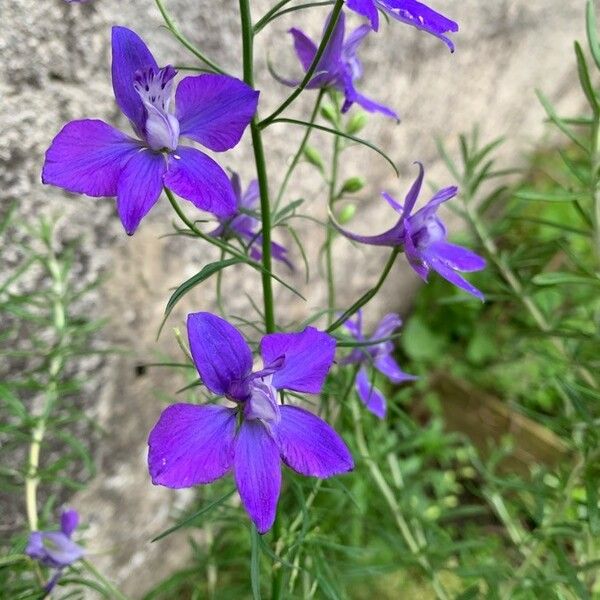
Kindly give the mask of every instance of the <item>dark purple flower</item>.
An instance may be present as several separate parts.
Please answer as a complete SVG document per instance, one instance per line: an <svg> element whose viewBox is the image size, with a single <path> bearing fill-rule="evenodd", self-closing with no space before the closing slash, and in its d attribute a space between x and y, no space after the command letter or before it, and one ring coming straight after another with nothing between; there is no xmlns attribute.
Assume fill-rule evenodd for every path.
<svg viewBox="0 0 600 600"><path fill-rule="evenodd" d="M412 214L423 181L424 171L422 164L418 162L419 174L408 193L403 206L397 203L390 195L383 193L383 198L401 215L396 224L386 232L373 236L358 235L347 231L334 223L337 230L348 238L358 242L373 245L395 247L402 247L412 268L425 282L431 269L453 284L483 301L483 294L456 272L474 272L484 269L487 263L482 257L463 247L448 242L446 229L437 212L440 205L454 197L459 190L455 186L444 188L437 192L424 207Z"/></svg>
<svg viewBox="0 0 600 600"><path fill-rule="evenodd" d="M379 341L390 337L394 331L402 325L402 321L398 314L391 313L384 316L369 338L365 337L362 331L362 313L359 309L355 319L349 319L343 324L355 339L360 342L374 341L373 345L367 345L354 348L348 356L341 363L360 365L355 384L358 395L361 400L369 410L381 419L385 418L387 407L386 399L380 390L374 386L371 366L378 370L392 382L396 384L417 379L417 377L403 372L393 357L394 346L391 340Z"/></svg>
<svg viewBox="0 0 600 600"><path fill-rule="evenodd" d="M225 320L213 314L200 312L189 315L187 325L191 353L203 383L214 394L224 396L238 405L235 409L212 405L175 404L165 409L149 436L149 470L154 484L180 488L213 482L232 470L243 505L260 533L268 532L274 521L281 483L281 461L302 475L327 478L353 469L353 460L344 442L327 423L301 407L278 404L278 391L286 389L302 393L319 394L334 357L335 339L311 326L298 333L277 333L263 336L260 345L264 368L253 373L252 351L239 331Z"/></svg>
<svg viewBox="0 0 600 600"><path fill-rule="evenodd" d="M368 18L373 30L377 31L379 27L379 21L378 8L393 18L427 32L439 38L454 52L454 44L445 34L449 32L457 32L459 28L457 23L430 8L426 5L415 0L346 0L348 8Z"/></svg>
<svg viewBox="0 0 600 600"><path fill-rule="evenodd" d="M83 549L71 539L72 535L78 524L79 518L77 511L71 509L63 511L61 515L61 531L35 531L30 534L25 553L45 566L57 570L45 587L47 593L54 587L63 569L72 564L83 557L84 553Z"/></svg>
<svg viewBox="0 0 600 600"><path fill-rule="evenodd" d="M117 103L130 122L139 139L134 139L100 120L80 120L67 123L55 138L47 152L42 175L43 182L95 197L116 197L119 216L127 233L132 235L142 219L157 201L164 186L201 209L222 217L230 215L235 211L235 200L229 179L221 167L206 154L192 147L179 145L180 136L189 138L216 152L228 150L237 144L256 111L259 94L241 81L224 75L206 74L184 78L178 85L175 95L176 113L169 112L176 71L172 66L159 67L146 45L136 33L124 27L112 27L112 82Z"/></svg>
<svg viewBox="0 0 600 600"><path fill-rule="evenodd" d="M260 197L259 189L257 180L252 180L243 194L240 179L238 173L232 173L231 182L236 202L236 209L232 216L218 218L220 224L209 235L224 239L239 238L247 243L250 249L250 256L255 260L260 261L262 257L260 247L262 243L262 236L257 231L260 226L260 221L249 213L257 209L257 205ZM284 263L293 271L293 266L287 256L287 249L279 244L271 242L271 251L273 258Z"/></svg>
<svg viewBox="0 0 600 600"><path fill-rule="evenodd" d="M357 55L358 48L363 39L370 31L370 27L364 25L357 28L345 39L345 14L341 12L327 46L315 70L315 74L307 86L308 89L331 88L339 90L345 95L345 101L341 111L346 113L355 101L366 110L370 112L378 112L398 120L397 114L391 109L368 98L355 89L354 82L362 77L363 67ZM293 28L288 31L293 35L296 53L305 71L308 70L317 52L317 47L313 41L297 28ZM278 78L282 83L295 87L299 82ZM326 22L325 29L329 21L330 16Z"/></svg>

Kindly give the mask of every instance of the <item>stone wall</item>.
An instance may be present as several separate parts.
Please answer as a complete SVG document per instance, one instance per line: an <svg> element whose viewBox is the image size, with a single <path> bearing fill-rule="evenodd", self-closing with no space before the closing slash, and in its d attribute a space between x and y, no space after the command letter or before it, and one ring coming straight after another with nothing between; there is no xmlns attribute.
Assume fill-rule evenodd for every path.
<svg viewBox="0 0 600 600"><path fill-rule="evenodd" d="M179 382L165 381L165 373L152 370L139 377L135 365L176 351L169 326L157 345L155 335L169 290L216 256L213 249L193 241L160 236L170 231L171 216L164 200L155 208L132 239L123 234L111 200L78 197L41 185L39 176L44 151L63 123L73 118L96 117L127 127L113 100L109 74L111 24L129 25L142 35L162 63L193 64L193 58L170 37L152 0L96 0L80 7L57 0L0 0L0 52L5 66L0 73L0 213L10 197L18 198L24 219L61 212L61 230L64 237L82 236L79 251L80 277L90 279L104 271L110 278L93 299L96 311L110 320L102 335L107 343L125 348L130 352L87 368L95 392L82 399L90 416L105 428L106 436L98 450L99 474L89 489L72 499L90 525L88 535L90 551L105 552L96 558L98 565L135 595L186 559L186 542L174 536L151 546L148 539L167 526L173 505L183 505L191 495L152 487L145 466L146 436L164 404L156 389L173 396ZM361 231L378 231L390 223L390 209L377 196L382 188L400 197L414 176L413 160L424 161L433 182L453 184L439 163L434 141L437 136L449 143L477 123L486 137L509 136L501 153L509 165L517 164L542 138L544 115L533 93L539 87L560 107L573 112L582 102L576 83L572 42L584 34L584 0L437 0L434 5L461 24L454 56L438 40L397 23L370 37L364 47L365 77L360 86L369 95L396 108L403 120L398 127L376 115L363 135L385 149L399 164L402 176L400 183L382 159L366 149L354 148L346 155L342 173L367 177L368 187L357 195L358 215L351 227ZM240 74L240 39L236 0L168 0L167 5L188 37L232 72ZM267 51L281 73L299 73L286 31L294 19L285 17L258 38L256 56L262 113L267 114L289 91L271 80L266 68ZM308 298L305 304L277 286L278 318L282 324L305 318L311 309L324 305L324 291L318 282L317 251L323 233L301 221L297 230L305 238L312 267L311 282L305 283L301 267L295 275L281 270ZM384 250L357 248L339 239L334 248L340 297L348 303L369 287L385 259ZM372 322L384 308L406 309L417 279L401 262L366 316ZM264 134L274 189L277 184L302 132L277 125ZM301 166L292 185L289 199L304 198L310 215L325 219L324 186L309 166ZM241 266L224 289L230 312L250 315L244 291L260 301L259 279L254 272ZM186 299L168 324L181 327L185 312L212 308L213 285L209 283ZM245 182L253 176L247 135L238 149L219 160L241 172ZM317 37L325 16L325 9L314 9L301 17L304 29ZM309 94L290 109L290 115L305 119L315 98ZM263 14L273 0L252 1L254 15ZM312 145L330 146L331 139L315 134ZM290 243L283 231L274 237ZM297 250L292 257L301 266Z"/></svg>

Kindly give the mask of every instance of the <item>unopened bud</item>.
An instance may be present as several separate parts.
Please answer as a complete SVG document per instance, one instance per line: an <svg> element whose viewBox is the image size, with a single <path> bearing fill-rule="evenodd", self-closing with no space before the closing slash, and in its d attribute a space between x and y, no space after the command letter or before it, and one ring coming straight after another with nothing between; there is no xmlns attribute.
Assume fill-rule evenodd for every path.
<svg viewBox="0 0 600 600"><path fill-rule="evenodd" d="M355 215L356 211L356 204L348 204L343 207L339 214L338 218L339 224L346 224L352 220Z"/></svg>
<svg viewBox="0 0 600 600"><path fill-rule="evenodd" d="M347 125L347 133L353 135L359 132L364 128L367 123L368 119L366 113L362 112L358 112L352 116Z"/></svg>
<svg viewBox="0 0 600 600"><path fill-rule="evenodd" d="M303 155L308 162L316 167L322 172L324 168L324 164L320 154L314 147L306 145L303 151Z"/></svg>
<svg viewBox="0 0 600 600"><path fill-rule="evenodd" d="M334 106L328 103L322 106L320 112L322 117L334 125L338 124L337 123L337 112Z"/></svg>
<svg viewBox="0 0 600 600"><path fill-rule="evenodd" d="M352 177L347 179L342 186L341 190L341 194L350 193L355 193L359 191L363 188L365 184L364 180L360 177Z"/></svg>

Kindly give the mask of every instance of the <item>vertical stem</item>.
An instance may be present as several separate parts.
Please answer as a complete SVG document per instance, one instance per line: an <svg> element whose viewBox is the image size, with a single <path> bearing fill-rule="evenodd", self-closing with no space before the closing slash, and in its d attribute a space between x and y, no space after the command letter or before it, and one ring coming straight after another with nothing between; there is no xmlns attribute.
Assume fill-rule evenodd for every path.
<svg viewBox="0 0 600 600"><path fill-rule="evenodd" d="M326 270L328 297L328 309L327 320L328 326L333 323L336 304L332 246L335 233L330 224L327 225L327 235L325 245ZM340 148L340 136L334 135L330 176L329 183L328 206L330 212L336 199L336 194ZM334 95L334 100L336 112L336 127L339 127L339 111L337 101Z"/></svg>
<svg viewBox="0 0 600 600"><path fill-rule="evenodd" d="M592 130L591 149L592 168L591 171L591 192L594 209L594 235L596 256L600 262L600 117L595 116Z"/></svg>
<svg viewBox="0 0 600 600"><path fill-rule="evenodd" d="M265 157L261 134L256 116L250 125L260 196L260 203L262 227L262 262L264 269L270 273L272 268L271 247L271 215ZM254 87L253 60L253 30L250 9L249 0L239 0L242 35L243 59L243 72L244 80L249 86ZM262 280L265 321L265 328L268 334L275 331L275 322L272 284L270 275L263 271Z"/></svg>

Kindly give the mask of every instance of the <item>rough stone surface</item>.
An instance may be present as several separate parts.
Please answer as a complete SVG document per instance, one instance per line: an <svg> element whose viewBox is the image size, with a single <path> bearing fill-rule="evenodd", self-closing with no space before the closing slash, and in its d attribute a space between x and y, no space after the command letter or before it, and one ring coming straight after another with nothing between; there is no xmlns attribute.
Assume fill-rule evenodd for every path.
<svg viewBox="0 0 600 600"><path fill-rule="evenodd" d="M149 44L161 63L192 64L194 59L161 26L161 17L152 0L96 0L80 7L57 0L0 0L0 52L4 66L0 75L0 213L10 197L18 198L24 220L30 220L42 213L64 213L64 230L82 237L79 257L87 278L104 271L111 277L95 298L95 310L110 320L102 335L106 342L126 348L129 352L104 362L93 374L101 392L87 399L90 414L107 432L98 450L99 475L89 489L72 499L89 525L90 550L99 552L97 564L129 592L137 595L186 560L186 542L175 537L150 546L148 539L167 526L174 506L190 496L151 486L145 468L145 440L167 397L173 398L180 381L166 380L164 371L155 369L137 377L135 365L178 353L168 326L157 345L155 335L169 290L216 256L215 250L193 240L159 237L171 231L168 202L160 202L132 239L123 235L111 200L80 198L41 185L39 175L45 149L63 123L73 118L96 117L127 127L113 100L109 76L109 27L116 23L135 28ZM399 183L381 157L359 147L347 152L342 175L362 174L369 186L357 196L358 216L351 226L361 231L384 229L393 216L377 195L382 188L400 197L414 176L413 160L422 160L428 167L432 182L452 183L440 165L434 142L436 135L451 144L458 134L479 123L485 136L509 136L501 154L513 166L543 135L543 113L534 96L536 86L561 108L573 112L582 102L576 83L571 41L583 38L583 2L579 0L439 0L433 4L461 23L456 54L450 55L439 41L395 22L368 40L363 54L366 74L361 89L398 110L404 120L399 127L376 115L364 135L387 151L397 162L403 175ZM240 73L240 37L235 0L171 0L166 4L188 37L232 73ZM258 37L256 55L262 114L266 114L284 98L288 90L270 80L266 67L267 52L279 72L298 72L285 31L298 18L309 33L318 35L326 10L314 9L301 17L286 16ZM305 284L301 267L293 277L282 268L280 273L294 283L307 298L306 304L277 286L278 314L281 325L301 320L325 303L323 287L318 281L318 249L324 234L308 222L298 221L298 230L308 249L312 280ZM384 251L353 247L344 240L335 241L339 296L349 303L372 284L385 258ZM274 191L302 132L278 124L264 134ZM259 279L254 271L240 267L223 285L229 312L256 319L243 292L260 302ZM400 261L368 317L372 322L384 308L406 308L417 280ZM292 185L289 199L305 198L311 215L325 219L324 186L311 167L302 165ZM209 283L186 298L169 324L180 327L186 311L213 308L213 284ZM246 182L253 174L248 135L239 149L218 160L241 172ZM306 119L314 99L309 94L291 108L288 115ZM252 1L253 14L262 15L273 1ZM312 145L330 147L331 139L315 134ZM284 231L275 237L291 243ZM292 257L301 265L297 250Z"/></svg>

